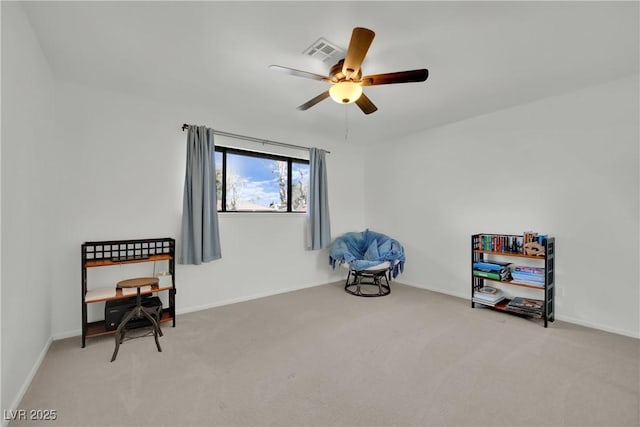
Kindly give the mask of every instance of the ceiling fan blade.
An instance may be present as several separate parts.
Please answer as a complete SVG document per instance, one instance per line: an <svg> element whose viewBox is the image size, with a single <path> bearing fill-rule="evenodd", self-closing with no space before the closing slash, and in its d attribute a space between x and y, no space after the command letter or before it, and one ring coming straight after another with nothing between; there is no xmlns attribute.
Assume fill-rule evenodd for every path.
<svg viewBox="0 0 640 427"><path fill-rule="evenodd" d="M365 28L357 27L353 29L353 30L350 42L343 65L342 72L346 77L348 79L354 78L359 72L361 65L372 42L375 35L373 31Z"/></svg>
<svg viewBox="0 0 640 427"><path fill-rule="evenodd" d="M329 82L330 81L328 77L308 72L294 69L286 67L275 65L270 65L269 68L273 70L285 73L293 76L306 78L316 80Z"/></svg>
<svg viewBox="0 0 640 427"><path fill-rule="evenodd" d="M404 71L391 73L363 76L362 79L362 86L378 85L399 83L420 82L425 81L428 76L428 69L420 69L418 70Z"/></svg>
<svg viewBox="0 0 640 427"><path fill-rule="evenodd" d="M363 93L361 95L355 102L358 106L363 112L365 114L370 114L378 110L377 109L377 108L367 96Z"/></svg>
<svg viewBox="0 0 640 427"><path fill-rule="evenodd" d="M329 92L328 90L310 100L303 104L297 107L297 109L303 111L308 109L330 96Z"/></svg>

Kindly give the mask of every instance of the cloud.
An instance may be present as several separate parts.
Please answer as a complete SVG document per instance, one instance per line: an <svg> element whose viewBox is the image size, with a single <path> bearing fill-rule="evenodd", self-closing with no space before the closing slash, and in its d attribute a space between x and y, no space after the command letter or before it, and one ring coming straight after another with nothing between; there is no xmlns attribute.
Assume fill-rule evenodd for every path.
<svg viewBox="0 0 640 427"><path fill-rule="evenodd" d="M240 201L248 201L268 207L271 203L278 204L280 203L279 191L277 179L261 181L250 181L245 178L241 187L238 192Z"/></svg>

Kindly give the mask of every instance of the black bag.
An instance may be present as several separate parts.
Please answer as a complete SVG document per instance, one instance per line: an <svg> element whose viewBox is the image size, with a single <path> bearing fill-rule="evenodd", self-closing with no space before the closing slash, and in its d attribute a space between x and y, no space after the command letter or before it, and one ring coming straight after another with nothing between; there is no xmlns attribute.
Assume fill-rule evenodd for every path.
<svg viewBox="0 0 640 427"><path fill-rule="evenodd" d="M106 330L116 330L120 322L128 312L136 306L136 297L125 299L105 301L105 317ZM159 297L155 296L144 296L140 298L142 307L152 308L151 313L152 317L159 323L162 310L162 303ZM151 325L151 322L144 316L138 319L131 319L127 324L127 329L137 328Z"/></svg>

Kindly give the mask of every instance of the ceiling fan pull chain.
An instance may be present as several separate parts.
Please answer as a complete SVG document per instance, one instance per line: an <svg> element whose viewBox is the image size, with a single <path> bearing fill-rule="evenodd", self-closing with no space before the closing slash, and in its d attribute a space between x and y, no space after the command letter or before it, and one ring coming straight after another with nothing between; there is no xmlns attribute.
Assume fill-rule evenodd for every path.
<svg viewBox="0 0 640 427"><path fill-rule="evenodd" d="M349 105L347 104L348 105L344 105L345 111L345 137L344 135L345 141L348 139L349 126L348 128L348 113Z"/></svg>

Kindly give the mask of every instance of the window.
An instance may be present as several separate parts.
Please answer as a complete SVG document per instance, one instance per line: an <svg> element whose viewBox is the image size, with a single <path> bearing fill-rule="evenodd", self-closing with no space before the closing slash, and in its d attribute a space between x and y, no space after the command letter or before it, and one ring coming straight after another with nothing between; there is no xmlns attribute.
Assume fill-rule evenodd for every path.
<svg viewBox="0 0 640 427"><path fill-rule="evenodd" d="M220 146L216 146L215 156L217 196L218 200L218 212L306 212L309 177L309 164L308 160L254 152Z"/></svg>

